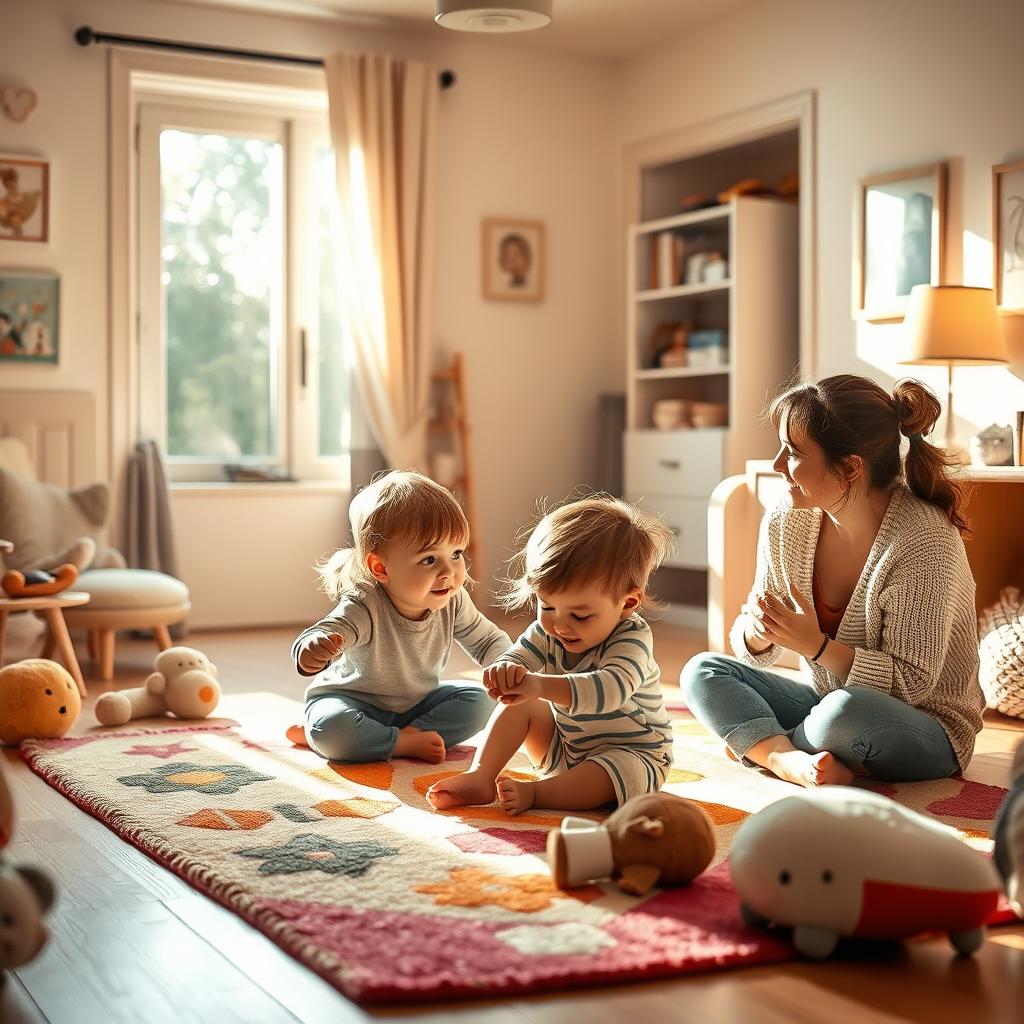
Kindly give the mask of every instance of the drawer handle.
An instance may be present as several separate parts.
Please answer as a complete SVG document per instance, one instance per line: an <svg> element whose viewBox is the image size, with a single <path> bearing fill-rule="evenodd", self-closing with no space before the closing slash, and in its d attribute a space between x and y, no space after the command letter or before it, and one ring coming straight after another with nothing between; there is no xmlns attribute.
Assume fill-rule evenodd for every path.
<svg viewBox="0 0 1024 1024"><path fill-rule="evenodd" d="M661 458L657 460L659 465L667 469L681 469L681 461L677 459L671 459Z"/></svg>

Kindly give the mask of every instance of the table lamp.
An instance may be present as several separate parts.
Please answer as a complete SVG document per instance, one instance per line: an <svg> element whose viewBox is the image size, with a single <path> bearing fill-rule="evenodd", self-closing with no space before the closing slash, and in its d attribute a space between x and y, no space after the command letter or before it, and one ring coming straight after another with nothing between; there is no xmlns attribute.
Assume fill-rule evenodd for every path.
<svg viewBox="0 0 1024 1024"><path fill-rule="evenodd" d="M953 366L978 366L1008 363L1003 331L993 289L953 285L918 285L912 288L904 325L905 355L899 363L918 365L947 365L946 448L953 457L965 464L970 461L966 450L954 443L953 386Z"/></svg>

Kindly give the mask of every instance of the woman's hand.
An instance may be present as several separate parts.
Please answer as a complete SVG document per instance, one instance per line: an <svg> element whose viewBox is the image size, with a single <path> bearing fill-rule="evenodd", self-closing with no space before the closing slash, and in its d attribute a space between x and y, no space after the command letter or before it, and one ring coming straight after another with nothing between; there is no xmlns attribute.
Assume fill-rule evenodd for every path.
<svg viewBox="0 0 1024 1024"><path fill-rule="evenodd" d="M749 652L756 655L762 654L772 646L772 642L766 638L761 620L758 613L758 606L763 594L756 590L751 590L740 610L746 617L747 621L744 631L744 641Z"/></svg>
<svg viewBox="0 0 1024 1024"><path fill-rule="evenodd" d="M770 593L760 596L752 613L755 621L760 624L761 633L765 640L792 651L809 659L815 655L821 646L824 635L821 629L812 602L789 585L789 596L792 606Z"/></svg>

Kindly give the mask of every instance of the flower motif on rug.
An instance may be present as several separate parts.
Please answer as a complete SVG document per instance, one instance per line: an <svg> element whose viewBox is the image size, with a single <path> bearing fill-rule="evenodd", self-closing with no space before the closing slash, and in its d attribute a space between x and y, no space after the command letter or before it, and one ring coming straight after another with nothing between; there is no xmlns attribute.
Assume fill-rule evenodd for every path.
<svg viewBox="0 0 1024 1024"><path fill-rule="evenodd" d="M456 867L450 869L449 881L419 885L415 892L435 895L434 904L467 907L494 905L511 911L534 913L547 909L555 898L569 898L566 894L557 889L549 875L537 874L502 876L474 867Z"/></svg>
<svg viewBox="0 0 1024 1024"><path fill-rule="evenodd" d="M138 744L122 752L127 755L133 755L152 756L163 759L192 752L197 752L197 748L193 746L185 746L183 740L166 744L146 746Z"/></svg>
<svg viewBox="0 0 1024 1024"><path fill-rule="evenodd" d="M354 877L362 876L381 858L397 855L399 851L374 840L343 843L312 834L302 834L294 837L284 846L252 848L234 851L240 856L263 860L258 873L265 875L290 874L316 870L329 874L342 874Z"/></svg>
<svg viewBox="0 0 1024 1024"><path fill-rule="evenodd" d="M236 793L241 787L258 782L272 781L272 777L255 772L239 763L203 766L187 762L176 762L172 764L158 766L143 774L119 777L117 781L127 786L143 787L152 794L162 794L192 791L213 795L226 795Z"/></svg>
<svg viewBox="0 0 1024 1024"><path fill-rule="evenodd" d="M495 933L495 938L510 945L521 954L547 956L556 955L592 955L617 944L616 940L601 928L582 923L567 922L553 925L524 925L512 927Z"/></svg>

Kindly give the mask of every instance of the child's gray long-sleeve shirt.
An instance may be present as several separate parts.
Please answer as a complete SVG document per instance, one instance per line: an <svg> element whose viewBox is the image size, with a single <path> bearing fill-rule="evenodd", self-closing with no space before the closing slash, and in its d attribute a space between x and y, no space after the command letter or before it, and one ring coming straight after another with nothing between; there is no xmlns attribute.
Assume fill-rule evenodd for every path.
<svg viewBox="0 0 1024 1024"><path fill-rule="evenodd" d="M299 674L309 676L298 665L298 650L303 640L313 631L336 633L344 638L343 654L313 678L305 693L306 703L320 696L348 694L384 710L399 713L407 711L434 690L449 659L453 639L482 667L493 663L512 646L511 638L477 610L468 593L461 587L444 608L431 612L423 620L410 620L400 615L381 586L346 593L331 614L303 631L293 644L292 655Z"/></svg>

